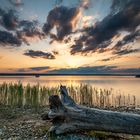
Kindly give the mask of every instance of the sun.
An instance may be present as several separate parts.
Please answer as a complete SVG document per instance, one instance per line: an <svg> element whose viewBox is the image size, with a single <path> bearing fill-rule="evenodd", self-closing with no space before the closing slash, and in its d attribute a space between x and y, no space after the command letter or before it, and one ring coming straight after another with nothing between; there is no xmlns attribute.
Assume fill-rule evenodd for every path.
<svg viewBox="0 0 140 140"><path fill-rule="evenodd" d="M72 63L68 63L68 66L71 68L77 68L77 64L70 62Z"/></svg>
<svg viewBox="0 0 140 140"><path fill-rule="evenodd" d="M69 68L76 68L80 66L81 64L81 62L79 58L74 58L70 57L72 58L67 60L67 64Z"/></svg>

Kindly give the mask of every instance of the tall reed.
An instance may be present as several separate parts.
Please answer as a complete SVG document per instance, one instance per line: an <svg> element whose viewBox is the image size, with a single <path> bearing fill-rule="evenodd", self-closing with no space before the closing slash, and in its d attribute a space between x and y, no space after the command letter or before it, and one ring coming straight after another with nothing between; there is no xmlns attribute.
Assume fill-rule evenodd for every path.
<svg viewBox="0 0 140 140"><path fill-rule="evenodd" d="M16 83L6 83L0 84L0 104L13 106L17 106L21 107L28 106L37 107L44 106L48 105L48 97L53 94L59 94L59 86L53 87L42 86L38 84L36 85L31 86L30 84L25 85L25 86L20 82ZM76 103L92 107L98 107L102 108L111 107L118 107L127 106L127 107L131 106L135 107L137 106L136 102L136 98L133 94L132 96L128 95L127 96L121 93L121 91L116 91L111 88L112 89L100 89L87 84L81 84L76 86L72 85L67 87L68 91L70 95L75 101Z"/></svg>

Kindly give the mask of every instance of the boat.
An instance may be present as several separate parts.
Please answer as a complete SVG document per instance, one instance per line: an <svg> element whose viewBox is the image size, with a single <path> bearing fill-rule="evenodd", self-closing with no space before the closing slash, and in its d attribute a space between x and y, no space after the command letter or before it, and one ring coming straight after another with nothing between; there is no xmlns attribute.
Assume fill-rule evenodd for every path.
<svg viewBox="0 0 140 140"><path fill-rule="evenodd" d="M37 77L37 78L41 76L37 74L34 76Z"/></svg>

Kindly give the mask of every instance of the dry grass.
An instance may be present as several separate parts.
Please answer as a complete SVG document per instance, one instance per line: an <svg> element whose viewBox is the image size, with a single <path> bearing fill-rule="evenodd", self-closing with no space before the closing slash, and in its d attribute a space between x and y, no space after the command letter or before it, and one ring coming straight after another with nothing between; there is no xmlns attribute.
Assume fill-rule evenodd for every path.
<svg viewBox="0 0 140 140"><path fill-rule="evenodd" d="M52 94L59 94L59 86L50 88L51 87L43 86L39 85L39 84L31 86L32 85L28 84L24 86L22 83L18 82L19 83L6 83L0 84L0 104L6 105L17 106L21 107L22 106L31 106L35 107L44 106L48 105L48 97ZM89 86L91 85L79 84L81 85L74 86L72 85L67 87L68 90L71 97L79 104L80 104L92 107L98 107L102 108L117 107L127 106L127 107L131 106L136 107L136 100L135 96L126 95L128 96L123 95L120 91L116 93L113 89L99 89L95 87Z"/></svg>

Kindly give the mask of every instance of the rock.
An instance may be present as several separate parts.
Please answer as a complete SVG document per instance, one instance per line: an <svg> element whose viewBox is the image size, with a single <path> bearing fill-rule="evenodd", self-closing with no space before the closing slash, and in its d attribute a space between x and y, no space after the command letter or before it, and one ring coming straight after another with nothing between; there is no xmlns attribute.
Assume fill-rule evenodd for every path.
<svg viewBox="0 0 140 140"><path fill-rule="evenodd" d="M3 130L1 128L0 131L0 137L3 133Z"/></svg>

